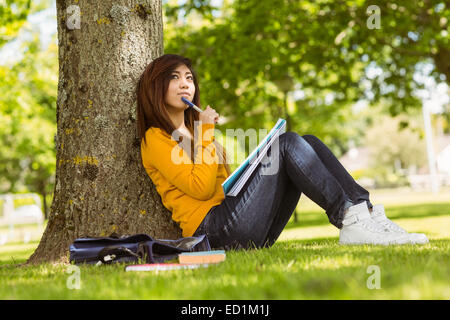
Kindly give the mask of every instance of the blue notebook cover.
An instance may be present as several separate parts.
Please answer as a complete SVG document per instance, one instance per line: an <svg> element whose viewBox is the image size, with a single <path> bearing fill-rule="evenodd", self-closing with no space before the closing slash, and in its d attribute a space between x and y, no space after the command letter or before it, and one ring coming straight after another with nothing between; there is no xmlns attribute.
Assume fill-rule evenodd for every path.
<svg viewBox="0 0 450 320"><path fill-rule="evenodd" d="M222 184L223 189L226 196L248 167L252 160L257 157L258 153L270 140L270 138L282 128L286 121L283 119L278 119L276 124L269 133L258 146L245 160Z"/></svg>

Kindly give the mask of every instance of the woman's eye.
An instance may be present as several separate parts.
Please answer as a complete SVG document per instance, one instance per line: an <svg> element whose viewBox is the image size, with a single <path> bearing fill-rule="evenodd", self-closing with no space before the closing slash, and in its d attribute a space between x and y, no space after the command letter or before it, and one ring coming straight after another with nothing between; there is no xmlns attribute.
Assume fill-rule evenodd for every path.
<svg viewBox="0 0 450 320"><path fill-rule="evenodd" d="M177 74L173 74L172 76L171 74L171 79L173 79L178 78L178 75ZM193 81L193 76L187 76L187 80L188 79Z"/></svg>

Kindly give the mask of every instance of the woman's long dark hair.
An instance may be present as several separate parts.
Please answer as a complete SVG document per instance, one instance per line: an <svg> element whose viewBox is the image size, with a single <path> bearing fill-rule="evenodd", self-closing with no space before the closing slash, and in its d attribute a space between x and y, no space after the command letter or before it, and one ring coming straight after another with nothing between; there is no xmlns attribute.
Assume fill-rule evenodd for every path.
<svg viewBox="0 0 450 320"><path fill-rule="evenodd" d="M160 128L170 136L176 129L168 114L165 104L165 95L168 89L172 72L179 66L184 64L191 72L194 79L195 93L192 102L200 107L200 102L198 81L196 73L192 67L190 59L178 55L170 54L165 54L152 61L146 68L139 80L137 87L137 120L138 132L140 140L144 139L144 143L146 143L145 134L150 127ZM192 108L188 108L184 112L185 125L194 137L194 122L199 120L199 113ZM228 176L230 173L230 168L227 161L225 149L216 141L214 141L219 159L219 163L224 163ZM190 150L186 150L191 157L192 162L194 162L194 141L190 142Z"/></svg>

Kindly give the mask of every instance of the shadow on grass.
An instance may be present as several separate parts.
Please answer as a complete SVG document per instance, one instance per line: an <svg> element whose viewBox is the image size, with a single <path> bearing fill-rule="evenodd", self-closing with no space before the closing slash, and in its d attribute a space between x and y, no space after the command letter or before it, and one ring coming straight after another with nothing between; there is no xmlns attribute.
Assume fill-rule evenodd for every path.
<svg viewBox="0 0 450 320"><path fill-rule="evenodd" d="M393 206L386 206L386 214L389 219L419 218L441 216L450 215L450 202L448 203L435 203L411 205ZM294 217L292 217L286 226L285 229L300 227L317 226L330 224L327 216L324 211L320 212L318 211L309 211L305 212L297 212L298 221L294 222Z"/></svg>
<svg viewBox="0 0 450 320"><path fill-rule="evenodd" d="M0 267L13 266L17 266L22 264L27 261L38 245L40 241L32 241L28 243L22 243L18 242L14 243L10 243L0 246Z"/></svg>

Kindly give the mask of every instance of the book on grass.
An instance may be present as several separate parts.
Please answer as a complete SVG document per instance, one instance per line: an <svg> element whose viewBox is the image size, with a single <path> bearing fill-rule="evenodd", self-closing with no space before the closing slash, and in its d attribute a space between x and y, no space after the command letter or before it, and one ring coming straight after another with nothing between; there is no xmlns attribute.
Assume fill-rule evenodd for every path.
<svg viewBox="0 0 450 320"><path fill-rule="evenodd" d="M201 264L216 263L221 262L225 260L226 255L224 250L212 250L210 251L187 252L179 253L178 257L180 264L196 264L194 263Z"/></svg>
<svg viewBox="0 0 450 320"><path fill-rule="evenodd" d="M260 143L257 147L229 177L222 183L222 187L225 195L236 196L245 184L258 165L261 161L263 157L267 152L269 148L277 138L280 135L286 131L286 120L280 118L275 125L267 135Z"/></svg>
<svg viewBox="0 0 450 320"><path fill-rule="evenodd" d="M209 265L205 264L191 264L169 263L156 263L154 264L147 264L129 265L125 267L125 271L165 271L169 270L186 269L192 269L202 267L206 267Z"/></svg>

